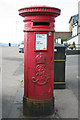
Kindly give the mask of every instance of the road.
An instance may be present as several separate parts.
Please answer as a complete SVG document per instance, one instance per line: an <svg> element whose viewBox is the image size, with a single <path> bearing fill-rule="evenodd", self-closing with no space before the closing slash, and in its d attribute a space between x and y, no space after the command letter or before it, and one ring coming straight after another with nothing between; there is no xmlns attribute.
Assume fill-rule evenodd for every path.
<svg viewBox="0 0 80 120"><path fill-rule="evenodd" d="M19 80L23 79L23 54L20 54L18 51L18 47L2 47L2 114L3 118L8 118L8 116L10 112L12 105L13 101L15 98L17 92L21 84Z"/></svg>

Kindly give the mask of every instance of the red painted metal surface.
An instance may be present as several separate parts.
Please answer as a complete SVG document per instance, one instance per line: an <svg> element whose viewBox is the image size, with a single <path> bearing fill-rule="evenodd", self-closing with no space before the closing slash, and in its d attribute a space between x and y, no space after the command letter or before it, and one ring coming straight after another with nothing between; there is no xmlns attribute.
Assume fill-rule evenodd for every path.
<svg viewBox="0 0 80 120"><path fill-rule="evenodd" d="M51 7L41 6L43 7L38 6L40 7L33 7L23 8L19 10L19 15L23 16L25 18L24 21L24 95L26 98L35 99L39 99L37 100L44 99L48 99L53 97L53 91L54 67L54 28L55 16L56 18L59 14L60 16L60 9L55 8ZM47 44L46 48L40 49L41 50L36 50L36 36L37 34L41 34L41 35L45 34L47 40Z"/></svg>

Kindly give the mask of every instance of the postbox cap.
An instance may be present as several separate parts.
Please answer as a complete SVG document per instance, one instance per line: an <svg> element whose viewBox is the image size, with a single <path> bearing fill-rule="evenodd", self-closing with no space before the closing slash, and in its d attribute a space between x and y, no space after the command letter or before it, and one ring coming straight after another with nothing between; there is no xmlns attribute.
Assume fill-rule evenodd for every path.
<svg viewBox="0 0 80 120"><path fill-rule="evenodd" d="M23 16L23 17L32 15L36 16L34 15L44 15L56 17L59 15L60 15L61 10L57 8L53 7L43 6L34 6L32 7L27 7L19 9L19 15Z"/></svg>

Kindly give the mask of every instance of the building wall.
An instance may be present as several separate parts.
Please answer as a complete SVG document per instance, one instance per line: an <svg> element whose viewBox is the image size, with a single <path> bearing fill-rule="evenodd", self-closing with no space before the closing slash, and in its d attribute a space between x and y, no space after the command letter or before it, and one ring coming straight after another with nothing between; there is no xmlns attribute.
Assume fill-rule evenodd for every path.
<svg viewBox="0 0 80 120"><path fill-rule="evenodd" d="M69 31L71 32L73 28L72 29L73 18L75 17L73 17L70 22L69 25Z"/></svg>
<svg viewBox="0 0 80 120"><path fill-rule="evenodd" d="M78 29L77 31L78 27L79 26L75 26L74 28L73 26L72 33L72 37L77 35L78 33Z"/></svg>
<svg viewBox="0 0 80 120"><path fill-rule="evenodd" d="M79 25L78 30L78 43L80 48L80 0L78 3L78 8L79 20L79 24L78 27Z"/></svg>
<svg viewBox="0 0 80 120"><path fill-rule="evenodd" d="M72 37L72 33L70 32L55 32L54 34L54 38L60 38L58 37L63 38L71 38Z"/></svg>
<svg viewBox="0 0 80 120"><path fill-rule="evenodd" d="M71 16L69 23L69 31L72 32L72 37L77 35L78 33L78 18L79 20L78 15L79 14L75 14L77 15Z"/></svg>
<svg viewBox="0 0 80 120"><path fill-rule="evenodd" d="M80 2L78 2L78 9L79 19L78 26L75 26L73 29L72 33L73 31L73 34L72 35L76 37L73 37L65 42L67 42L67 43L72 45L73 42L75 42L76 48L80 49ZM75 36L76 33L77 35L76 31L78 30L78 34L78 35ZM76 28L78 27L78 29Z"/></svg>

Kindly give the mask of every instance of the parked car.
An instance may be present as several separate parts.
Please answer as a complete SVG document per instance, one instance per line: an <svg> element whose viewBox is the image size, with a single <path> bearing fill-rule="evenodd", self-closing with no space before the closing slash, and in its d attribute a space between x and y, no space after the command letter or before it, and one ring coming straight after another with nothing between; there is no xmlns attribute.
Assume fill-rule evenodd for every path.
<svg viewBox="0 0 80 120"><path fill-rule="evenodd" d="M19 53L24 53L24 42L23 40L19 46Z"/></svg>

